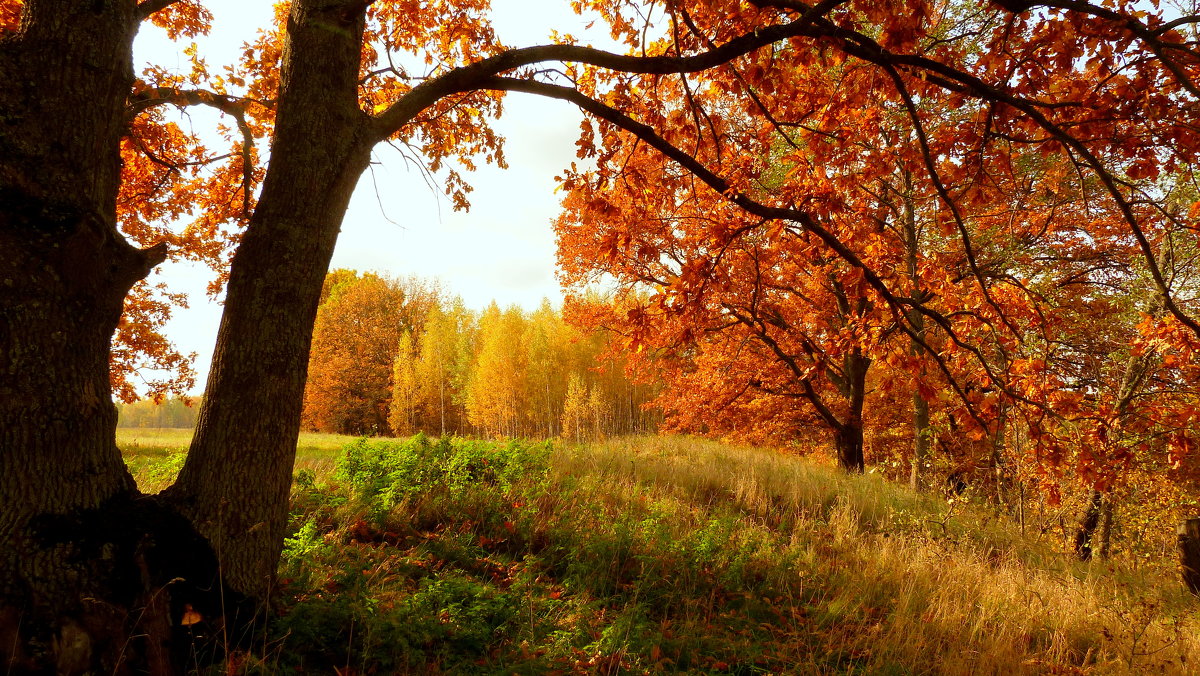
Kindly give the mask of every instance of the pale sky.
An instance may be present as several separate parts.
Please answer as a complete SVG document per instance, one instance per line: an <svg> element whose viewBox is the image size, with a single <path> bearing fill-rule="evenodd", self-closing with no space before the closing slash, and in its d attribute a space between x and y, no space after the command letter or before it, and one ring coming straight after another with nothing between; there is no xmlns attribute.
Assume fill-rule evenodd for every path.
<svg viewBox="0 0 1200 676"><path fill-rule="evenodd" d="M569 104L521 95L507 96L504 117L493 125L506 140L507 171L486 165L465 176L474 187L470 212L453 212L443 193L431 191L419 172L386 146L377 147L373 169L365 173L350 204L331 266L374 271L397 277L412 275L439 280L448 294L461 296L469 307L480 309L495 299L502 307L513 303L532 310L546 297L558 305L562 295L554 275L554 240L550 224L559 209L554 177L573 162L581 114ZM163 265L156 274L174 289L189 292L191 308L177 309L167 328L168 335L185 353L197 352L197 393L204 387L220 317L220 306L208 300L203 292L210 273L192 264L172 263ZM613 48L606 35L592 37L585 27L587 21L571 12L569 0L493 0L493 21L498 37L510 47L548 43L551 30L585 36L597 46ZM204 0L214 15L213 33L200 45L212 71L238 51L270 17L269 1ZM156 29L145 27L138 39L135 67L151 59L169 66L174 58L183 68L187 63Z"/></svg>

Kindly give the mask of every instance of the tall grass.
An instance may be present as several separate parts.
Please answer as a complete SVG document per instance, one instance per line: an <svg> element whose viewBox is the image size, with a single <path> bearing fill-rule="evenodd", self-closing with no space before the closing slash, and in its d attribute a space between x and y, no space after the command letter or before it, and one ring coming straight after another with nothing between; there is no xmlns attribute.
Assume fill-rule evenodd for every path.
<svg viewBox="0 0 1200 676"><path fill-rule="evenodd" d="M580 477L591 501L638 494L676 501L677 508L660 520L672 526L664 539L684 542L704 518L733 518L744 542L756 538L771 544L766 579L783 588L804 591L793 598L814 620L808 640L796 644L790 670L821 673L823 663L802 653L808 646L820 654L846 656L843 667L873 673L1037 673L1078 670L1098 673L1188 672L1197 655L1198 604L1176 581L1172 568L1077 563L1042 543L1022 538L1013 527L982 510L915 493L872 476L849 476L829 468L761 449L741 448L684 438L643 438L578 449L558 455L557 464L564 475Z"/></svg>
<svg viewBox="0 0 1200 676"><path fill-rule="evenodd" d="M358 673L498 673L1103 674L1188 673L1199 658L1197 602L1163 569L1075 563L1040 542L1028 540L983 509L912 492L869 475L850 477L832 468L768 451L679 437L645 437L577 447L417 439L401 442L354 442L331 472L302 469L295 488L293 524L281 570L284 612L264 652L237 664L248 671L350 669Z"/></svg>

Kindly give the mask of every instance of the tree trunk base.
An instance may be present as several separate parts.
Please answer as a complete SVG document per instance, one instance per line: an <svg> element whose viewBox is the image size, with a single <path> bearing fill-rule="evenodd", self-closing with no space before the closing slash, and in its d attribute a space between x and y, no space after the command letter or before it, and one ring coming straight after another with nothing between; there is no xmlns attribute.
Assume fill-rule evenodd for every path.
<svg viewBox="0 0 1200 676"><path fill-rule="evenodd" d="M118 496L97 509L73 514L42 515L28 521L26 531L40 561L53 551L54 568L45 589L39 588L39 579L27 575L23 597L0 599L0 656L10 673L107 674L176 674L220 661L228 651L245 644L257 620L263 619L259 605L223 587L215 553L192 525L160 497L135 495ZM61 596L59 588L64 578L73 582L74 599Z"/></svg>
<svg viewBox="0 0 1200 676"><path fill-rule="evenodd" d="M842 429L835 430L835 447L840 467L847 472L853 474L860 474L864 472L865 468L863 448L863 433L860 426L845 425Z"/></svg>
<svg viewBox="0 0 1200 676"><path fill-rule="evenodd" d="M1181 575L1186 586L1193 595L1200 596L1200 519L1194 518L1186 520L1179 525L1177 533Z"/></svg>

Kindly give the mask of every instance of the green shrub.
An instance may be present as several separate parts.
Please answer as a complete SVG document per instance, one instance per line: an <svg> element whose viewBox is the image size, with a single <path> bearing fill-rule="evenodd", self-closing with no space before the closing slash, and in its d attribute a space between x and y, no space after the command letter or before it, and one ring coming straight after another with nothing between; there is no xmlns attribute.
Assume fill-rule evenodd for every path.
<svg viewBox="0 0 1200 676"><path fill-rule="evenodd" d="M334 479L348 485L359 504L377 518L399 504L414 497L447 492L452 499L481 487L498 488L504 493L511 493L519 483L523 489L535 490L546 485L549 468L550 445L513 441L503 444L490 442L447 438L432 441L421 433L405 441L384 441L361 439L347 446L334 474Z"/></svg>

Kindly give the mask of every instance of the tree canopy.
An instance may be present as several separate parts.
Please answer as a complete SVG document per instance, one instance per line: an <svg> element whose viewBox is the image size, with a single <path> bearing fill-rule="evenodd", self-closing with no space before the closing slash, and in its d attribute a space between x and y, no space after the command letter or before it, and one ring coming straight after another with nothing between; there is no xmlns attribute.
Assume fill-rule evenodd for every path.
<svg viewBox="0 0 1200 676"><path fill-rule="evenodd" d="M569 282L585 286L600 275L614 276L628 295L646 294L635 310L614 318L634 345L682 355L677 382L664 396L684 428L736 428L743 434L796 434L789 416L817 417L837 435L856 406L830 396L851 397L851 363L885 369L876 383L901 383L923 400L939 389L955 393L938 406L963 426L954 433L993 438L1019 418L1038 461L1050 469L1069 461L1103 487L1141 450L1180 460L1197 422L1187 360L1196 339L1194 134L1196 45L1188 6L1149 12L1124 3L831 3L747 2L735 8L680 7L668 12L670 33L644 49L665 55L700 50L740 33L800 30L801 34L707 71L702 76L612 75L583 68L580 92L559 91L603 120L585 131L582 153L597 164L566 175L567 207L558 225L560 257Z"/></svg>

